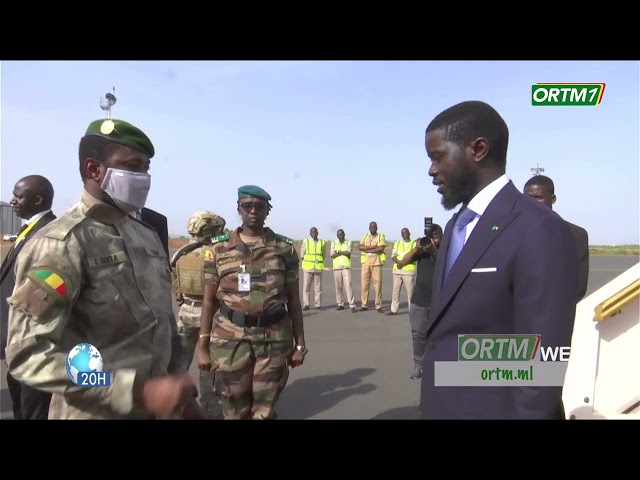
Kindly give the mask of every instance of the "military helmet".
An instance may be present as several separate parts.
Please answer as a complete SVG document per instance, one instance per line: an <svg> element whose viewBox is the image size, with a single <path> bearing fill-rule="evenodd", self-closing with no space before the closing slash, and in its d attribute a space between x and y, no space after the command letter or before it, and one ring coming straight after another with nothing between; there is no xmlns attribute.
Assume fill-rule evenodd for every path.
<svg viewBox="0 0 640 480"><path fill-rule="evenodd" d="M220 216L210 211L201 211L193 214L189 219L187 229L189 234L194 235L198 235L202 230L206 226L218 227L222 229L226 226L226 221Z"/></svg>

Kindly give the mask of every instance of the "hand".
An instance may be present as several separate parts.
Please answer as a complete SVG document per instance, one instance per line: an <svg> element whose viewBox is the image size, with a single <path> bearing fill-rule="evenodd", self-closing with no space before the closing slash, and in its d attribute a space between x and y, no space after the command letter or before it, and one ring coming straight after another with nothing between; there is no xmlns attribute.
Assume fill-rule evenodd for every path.
<svg viewBox="0 0 640 480"><path fill-rule="evenodd" d="M199 342L196 349L196 353L198 366L199 369L208 372L212 372L212 363L210 351L208 343L201 343Z"/></svg>
<svg viewBox="0 0 640 480"><path fill-rule="evenodd" d="M437 252L437 247L436 247L434 242L433 239L430 239L430 242L426 248L425 246L425 251L430 254L435 255Z"/></svg>
<svg viewBox="0 0 640 480"><path fill-rule="evenodd" d="M185 406L183 412L183 418L186 420L199 420L208 419L207 415L199 404L196 400L192 398Z"/></svg>
<svg viewBox="0 0 640 480"><path fill-rule="evenodd" d="M193 392L194 386L188 374L182 375L168 375L150 379L145 381L139 386L139 390L135 392L137 400L144 410L153 415L167 417L179 411L181 407L189 401L193 399Z"/></svg>
<svg viewBox="0 0 640 480"><path fill-rule="evenodd" d="M304 362L304 356L301 352L296 349L294 349L288 360L288 364L293 368L294 368L303 364Z"/></svg>

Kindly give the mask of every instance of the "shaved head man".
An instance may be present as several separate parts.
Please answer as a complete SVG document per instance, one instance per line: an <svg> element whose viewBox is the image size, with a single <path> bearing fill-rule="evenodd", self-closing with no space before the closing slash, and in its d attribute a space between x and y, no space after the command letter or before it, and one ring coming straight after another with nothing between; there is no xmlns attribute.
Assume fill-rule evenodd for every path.
<svg viewBox="0 0 640 480"><path fill-rule="evenodd" d="M589 266L589 256L588 233L585 229L569 222L566 222L570 228L574 237L576 243L579 265L579 284L578 301L582 300L586 294L588 286ZM523 193L528 196L552 209L557 199L555 192L555 186L552 179L543 175L535 175L524 184Z"/></svg>
<svg viewBox="0 0 640 480"><path fill-rule="evenodd" d="M17 215L26 221L13 245L2 264L0 272L0 300L3 306L0 310L0 358L5 359L5 350L7 341L8 323L8 317L7 298L11 296L15 285L14 266L19 253L38 230L46 225L56 218L51 211L54 195L54 188L48 179L40 175L29 175L17 181L12 192L13 196L10 203ZM47 419L51 397L49 393L40 391L19 382L8 372L7 381L12 402L13 414L15 420Z"/></svg>
<svg viewBox="0 0 640 480"><path fill-rule="evenodd" d="M38 213L52 209L51 208L54 196L54 189L50 181L46 178L40 175L29 175L21 179L15 184L13 192L13 197L10 203L19 217L27 220Z"/></svg>

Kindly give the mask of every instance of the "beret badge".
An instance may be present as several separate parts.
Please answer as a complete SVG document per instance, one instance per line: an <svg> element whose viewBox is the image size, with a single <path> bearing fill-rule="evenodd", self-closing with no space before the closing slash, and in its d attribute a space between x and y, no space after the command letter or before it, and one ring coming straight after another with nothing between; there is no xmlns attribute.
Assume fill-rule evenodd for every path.
<svg viewBox="0 0 640 480"><path fill-rule="evenodd" d="M102 134L107 135L111 134L114 130L115 129L115 125L113 121L111 120L106 120L101 124L100 131Z"/></svg>

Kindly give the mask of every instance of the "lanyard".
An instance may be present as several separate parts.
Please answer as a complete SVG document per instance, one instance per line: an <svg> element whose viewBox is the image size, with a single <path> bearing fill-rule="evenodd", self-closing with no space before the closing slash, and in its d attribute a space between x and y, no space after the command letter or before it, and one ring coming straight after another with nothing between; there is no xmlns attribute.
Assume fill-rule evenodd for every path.
<svg viewBox="0 0 640 480"><path fill-rule="evenodd" d="M14 244L14 247L21 241L38 222L42 217L39 217L25 228L19 235L16 240Z"/></svg>

